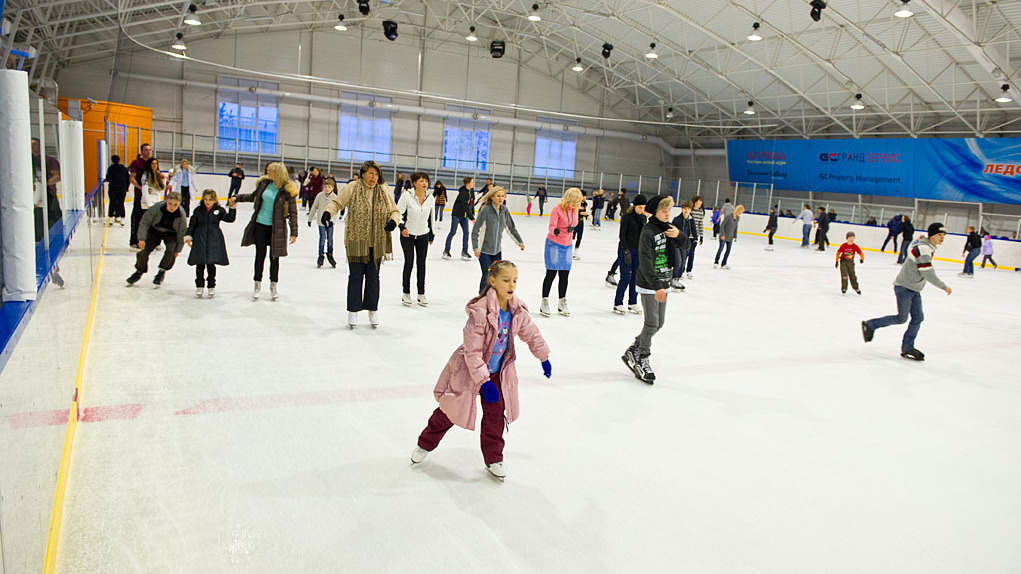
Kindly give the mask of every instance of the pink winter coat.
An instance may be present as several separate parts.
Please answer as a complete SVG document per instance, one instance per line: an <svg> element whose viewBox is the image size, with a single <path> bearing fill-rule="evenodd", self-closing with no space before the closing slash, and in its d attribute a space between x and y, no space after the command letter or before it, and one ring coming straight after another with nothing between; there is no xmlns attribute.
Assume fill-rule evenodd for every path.
<svg viewBox="0 0 1021 574"><path fill-rule="evenodd" d="M573 209L566 213L562 204L558 204L551 212L549 222L549 231L546 239L563 246L570 245L573 241L573 234L567 229L578 226L578 211ZM561 229L559 235L554 235L553 231L557 228Z"/></svg>
<svg viewBox="0 0 1021 574"><path fill-rule="evenodd" d="M499 305L496 293L490 288L485 298L466 304L468 319L463 331L463 344L455 350L441 374L433 392L440 408L455 425L471 430L475 428L477 400L481 385L490 379L488 361L497 336ZM529 316L527 306L514 295L508 304L512 314L511 326L501 372L501 384L505 407L505 416L508 423L513 422L519 416L518 381L515 364L516 356L514 341L515 335L527 344L532 354L541 361L548 359L549 349L538 329Z"/></svg>

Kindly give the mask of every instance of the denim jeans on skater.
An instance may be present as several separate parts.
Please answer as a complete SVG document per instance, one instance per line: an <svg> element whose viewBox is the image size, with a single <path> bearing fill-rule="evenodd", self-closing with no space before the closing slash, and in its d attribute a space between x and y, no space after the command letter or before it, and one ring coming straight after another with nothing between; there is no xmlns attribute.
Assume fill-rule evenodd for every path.
<svg viewBox="0 0 1021 574"><path fill-rule="evenodd" d="M896 324L902 324L910 320L908 327L903 336L901 351L913 350L916 337L924 318L921 293L898 285L894 287L898 311L897 315L891 315L869 320L865 323L872 329L877 329Z"/></svg>
<svg viewBox="0 0 1021 574"><path fill-rule="evenodd" d="M897 263L902 264L906 260L910 246L910 242L906 239L902 241L899 253Z"/></svg>
<svg viewBox="0 0 1021 574"><path fill-rule="evenodd" d="M333 236L334 234L334 225L332 222L326 226L318 226L319 234L319 254L333 254L334 240Z"/></svg>
<svg viewBox="0 0 1021 574"><path fill-rule="evenodd" d="M698 240L693 240L689 250L686 257L686 272L691 273L693 266L693 262L694 258L695 250L698 245Z"/></svg>
<svg viewBox="0 0 1021 574"><path fill-rule="evenodd" d="M482 272L482 276L479 289L480 294L483 289L484 289L488 282L487 281L488 271L490 267L494 262L502 260L502 253L492 254L488 254L484 252L480 252L479 262Z"/></svg>
<svg viewBox="0 0 1021 574"><path fill-rule="evenodd" d="M981 248L974 248L969 250L965 260L963 273L967 274L972 275L974 274L974 261L981 253Z"/></svg>
<svg viewBox="0 0 1021 574"><path fill-rule="evenodd" d="M505 442L503 435L505 427L504 420L504 398L501 380L501 372L490 374L490 380L499 392L499 400L493 403L482 402L482 418L480 432L480 438L481 448L485 464L490 465L503 461L503 453ZM453 424L440 408L436 408L418 439L418 446L424 450L431 451L435 449L443 437Z"/></svg>
<svg viewBox="0 0 1021 574"><path fill-rule="evenodd" d="M635 305L638 301L638 296L636 284L638 259L638 249L628 249L630 259L630 263L625 261L623 248L618 245L618 260L620 267L620 279L617 284L614 305L623 305L623 299L626 290L628 293L628 301L629 305Z"/></svg>
<svg viewBox="0 0 1021 574"><path fill-rule="evenodd" d="M812 224L803 224L803 232L802 247L808 246L810 244L809 242L810 232L812 228Z"/></svg>
<svg viewBox="0 0 1021 574"><path fill-rule="evenodd" d="M450 230L446 239L444 253L450 253L451 245L454 236L459 226L462 230L462 254L468 254L468 241L469 233L468 218L457 217L452 215L451 218Z"/></svg>
<svg viewBox="0 0 1021 574"><path fill-rule="evenodd" d="M716 255L714 263L719 263L723 266L726 266L728 260L732 245L733 240L727 240L719 239L719 245L718 250ZM723 252L723 258L721 263L720 256ZM725 252L723 251L725 246Z"/></svg>
<svg viewBox="0 0 1021 574"><path fill-rule="evenodd" d="M898 240L899 232L895 233L891 231L886 238L883 243L881 247L881 251L885 251L885 248L888 242L892 239L893 243L894 252L898 252ZM904 241L910 244L910 241L906 240Z"/></svg>

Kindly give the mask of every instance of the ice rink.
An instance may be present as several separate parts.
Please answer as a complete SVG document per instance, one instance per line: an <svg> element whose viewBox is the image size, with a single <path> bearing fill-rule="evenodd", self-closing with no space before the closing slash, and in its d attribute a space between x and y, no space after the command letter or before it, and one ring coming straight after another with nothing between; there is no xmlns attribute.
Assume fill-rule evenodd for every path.
<svg viewBox="0 0 1021 574"><path fill-rule="evenodd" d="M519 264L519 290L552 350L553 378L543 379L539 363L518 343L522 412L506 436L507 482L491 480L483 466L478 435L455 427L424 463L412 467L408 457L433 407L432 386L451 352L460 344L465 305L479 283L479 262L439 259L450 214L428 256L428 308L401 307L401 254L382 268L381 328L347 329L345 303L347 274L342 227L336 230L338 269L315 269L317 231L301 220L300 237L281 264L280 299L251 300L253 248L239 247L251 207L243 207L235 224L224 224L232 264L219 270L216 299L196 299L187 247L159 291L152 288L150 272L135 287L124 286L135 258L127 249L128 228L110 228L84 387L84 407L105 407L110 419L77 427L57 570L67 573L493 572L904 573L1017 573L1021 559L1021 394L1015 353L1021 352L1019 274L979 269L972 281L958 278L959 265L937 261L936 271L954 290L952 297L930 286L923 292L926 317L917 344L927 359L919 364L898 357L902 326L879 330L873 344L862 344L860 320L893 313L894 255L869 251L858 272L864 294L841 296L833 249L822 255L784 239L769 253L762 237L743 235L733 248L730 270L713 270L711 232L698 250L687 292L669 295L667 324L654 341L652 363L659 379L650 387L636 380L619 358L641 328L642 317L610 314L613 292L602 283L617 243L617 223L604 222L602 232L587 226L568 294L572 317L538 316L546 218L514 217L528 247L522 253L505 238L503 256Z"/></svg>

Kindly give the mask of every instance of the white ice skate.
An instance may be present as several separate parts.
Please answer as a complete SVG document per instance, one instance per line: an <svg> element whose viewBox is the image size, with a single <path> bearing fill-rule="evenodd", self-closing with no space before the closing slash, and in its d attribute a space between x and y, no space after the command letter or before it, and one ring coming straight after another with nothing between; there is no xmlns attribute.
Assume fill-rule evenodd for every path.
<svg viewBox="0 0 1021 574"><path fill-rule="evenodd" d="M402 296L402 305L407 307L411 307L413 305L413 301L411 295L408 293L404 293Z"/></svg>
<svg viewBox="0 0 1021 574"><path fill-rule="evenodd" d="M626 307L623 305L615 305L612 310L613 313L620 315L625 315L627 311Z"/></svg>
<svg viewBox="0 0 1021 574"><path fill-rule="evenodd" d="M271 298L272 301L276 301L279 297L277 287L277 282L271 282L270 284Z"/></svg>
<svg viewBox="0 0 1021 574"><path fill-rule="evenodd" d="M502 482L506 479L506 472L503 462L498 462L488 465L487 466L487 470L493 477Z"/></svg>
<svg viewBox="0 0 1021 574"><path fill-rule="evenodd" d="M560 298L558 306L558 313L563 316L568 317L570 316L570 311L569 311L566 298Z"/></svg>
<svg viewBox="0 0 1021 574"><path fill-rule="evenodd" d="M350 329L354 329L357 325L358 321L358 312L348 312L348 324Z"/></svg>
<svg viewBox="0 0 1021 574"><path fill-rule="evenodd" d="M215 288L211 287L207 289L207 297L210 298L214 298L215 294Z"/></svg>
<svg viewBox="0 0 1021 574"><path fill-rule="evenodd" d="M378 311L371 311L371 309L368 313L369 317L369 322L372 328L374 329L378 328L379 324L380 324L378 315Z"/></svg>
<svg viewBox="0 0 1021 574"><path fill-rule="evenodd" d="M423 462L426 458L430 452L416 446L410 457L413 464L417 464Z"/></svg>
<svg viewBox="0 0 1021 574"><path fill-rule="evenodd" d="M255 281L252 296L252 300L258 300L260 297L261 285L261 281Z"/></svg>
<svg viewBox="0 0 1021 574"><path fill-rule="evenodd" d="M418 305L423 307L427 307L429 304L425 294L419 294L417 298Z"/></svg>
<svg viewBox="0 0 1021 574"><path fill-rule="evenodd" d="M196 298L202 298L204 290L202 289L204 288L196 288L195 294L196 296Z"/></svg>
<svg viewBox="0 0 1021 574"><path fill-rule="evenodd" d="M628 312L633 314L640 315L643 313L641 306L637 304L633 304L628 306Z"/></svg>
<svg viewBox="0 0 1021 574"><path fill-rule="evenodd" d="M550 317L551 313L548 298L542 298L540 306L540 314L545 317Z"/></svg>

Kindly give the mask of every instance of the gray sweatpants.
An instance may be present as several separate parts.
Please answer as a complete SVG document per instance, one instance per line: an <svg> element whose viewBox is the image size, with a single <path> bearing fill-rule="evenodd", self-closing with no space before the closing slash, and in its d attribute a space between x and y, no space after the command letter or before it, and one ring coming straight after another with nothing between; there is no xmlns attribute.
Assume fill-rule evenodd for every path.
<svg viewBox="0 0 1021 574"><path fill-rule="evenodd" d="M649 356L651 352L652 337L661 329L665 322L666 308L666 302L661 303L656 301L654 294L640 294L640 299L642 304L644 315L644 325L642 331L635 340L635 345L638 349L639 357Z"/></svg>

